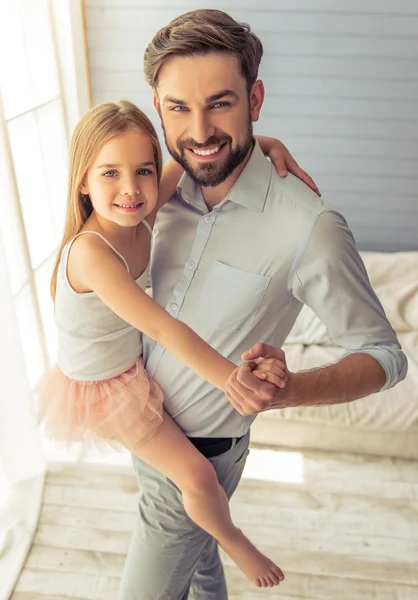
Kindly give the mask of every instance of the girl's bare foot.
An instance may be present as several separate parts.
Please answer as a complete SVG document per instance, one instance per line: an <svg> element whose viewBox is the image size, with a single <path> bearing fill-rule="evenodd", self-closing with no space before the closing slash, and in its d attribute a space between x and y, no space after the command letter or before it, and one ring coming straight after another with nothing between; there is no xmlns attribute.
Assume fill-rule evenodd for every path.
<svg viewBox="0 0 418 600"><path fill-rule="evenodd" d="M258 587L273 587L278 585L284 578L283 572L276 564L258 550L245 536L240 529L236 529L235 535L227 540L222 540L221 546L224 550L251 581Z"/></svg>

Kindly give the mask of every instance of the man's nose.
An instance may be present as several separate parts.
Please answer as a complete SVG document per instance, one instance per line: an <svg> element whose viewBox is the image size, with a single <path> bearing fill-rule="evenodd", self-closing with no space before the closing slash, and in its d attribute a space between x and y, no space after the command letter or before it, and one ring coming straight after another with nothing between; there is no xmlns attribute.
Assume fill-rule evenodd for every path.
<svg viewBox="0 0 418 600"><path fill-rule="evenodd" d="M211 124L210 119L207 114L203 113L196 113L193 117L192 127L190 132L190 137L198 143L203 145L212 135L213 137L215 131L215 127Z"/></svg>

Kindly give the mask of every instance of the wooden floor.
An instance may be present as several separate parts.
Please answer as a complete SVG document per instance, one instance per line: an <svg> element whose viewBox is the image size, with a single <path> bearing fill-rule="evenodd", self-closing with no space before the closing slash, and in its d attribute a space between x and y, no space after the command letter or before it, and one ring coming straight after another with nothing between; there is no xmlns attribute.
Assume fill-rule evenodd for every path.
<svg viewBox="0 0 418 600"><path fill-rule="evenodd" d="M257 545L280 564L287 578L279 588L264 590L254 589L232 564L225 560L230 600L258 600L262 598L285 600L418 600L418 462L306 452L282 452L256 449L251 452L247 471L231 504L234 519ZM115 600L136 511L137 484L128 466L69 465L51 464L48 477L40 523L32 549L11 600Z"/></svg>

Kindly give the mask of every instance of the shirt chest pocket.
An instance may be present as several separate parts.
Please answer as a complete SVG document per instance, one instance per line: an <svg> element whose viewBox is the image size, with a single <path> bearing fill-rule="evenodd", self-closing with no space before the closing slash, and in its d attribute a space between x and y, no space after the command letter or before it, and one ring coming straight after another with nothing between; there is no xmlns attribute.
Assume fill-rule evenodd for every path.
<svg viewBox="0 0 418 600"><path fill-rule="evenodd" d="M267 276L256 274L236 268L215 260L212 263L198 302L197 311L199 320L211 329L220 329L228 331L243 331L251 328L266 291L271 279Z"/></svg>

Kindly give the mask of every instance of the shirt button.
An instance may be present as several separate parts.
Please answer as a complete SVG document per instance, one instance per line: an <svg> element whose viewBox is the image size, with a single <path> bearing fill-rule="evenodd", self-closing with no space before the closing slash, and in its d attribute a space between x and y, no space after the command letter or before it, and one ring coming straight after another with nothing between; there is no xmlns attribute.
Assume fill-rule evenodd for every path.
<svg viewBox="0 0 418 600"><path fill-rule="evenodd" d="M188 265L187 263L188 268L193 269L195 267L195 263L191 261L189 263L188 261Z"/></svg>
<svg viewBox="0 0 418 600"><path fill-rule="evenodd" d="M176 303L174 303L171 305L171 309L173 310L177 310L178 306Z"/></svg>
<svg viewBox="0 0 418 600"><path fill-rule="evenodd" d="M206 223L210 223L211 221L211 217L207 216L204 218L204 220Z"/></svg>

